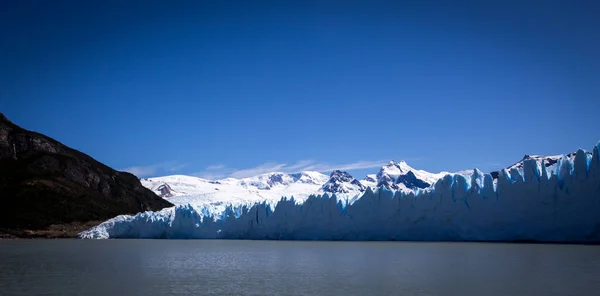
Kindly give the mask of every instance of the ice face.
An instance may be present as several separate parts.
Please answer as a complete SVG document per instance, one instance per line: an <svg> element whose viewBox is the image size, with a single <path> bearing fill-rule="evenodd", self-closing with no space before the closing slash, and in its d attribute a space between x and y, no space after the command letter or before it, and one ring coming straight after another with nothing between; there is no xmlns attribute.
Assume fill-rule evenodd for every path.
<svg viewBox="0 0 600 296"><path fill-rule="evenodd" d="M242 207L226 207L224 211L208 208L199 209L189 206L179 206L157 212L146 212L131 216L118 216L82 233L82 238L145 238L256 239L360 240L423 240L446 241L511 241L528 240L544 242L600 242L600 142L595 146L591 157L582 150L578 151L573 159L564 157L559 160L556 172L548 172L544 164L526 160L522 169L501 170L496 185L491 175L475 170L471 176L448 175L440 179L430 189L414 191L391 191L382 187L374 191L368 188L362 196L353 203L337 199L335 195L312 196L300 203L293 200L284 198L274 205L264 202Z"/></svg>

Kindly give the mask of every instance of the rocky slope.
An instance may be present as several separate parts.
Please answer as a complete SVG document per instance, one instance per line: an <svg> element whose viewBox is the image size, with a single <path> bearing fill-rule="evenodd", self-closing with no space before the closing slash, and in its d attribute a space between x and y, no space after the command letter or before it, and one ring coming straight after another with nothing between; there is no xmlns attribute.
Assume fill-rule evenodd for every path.
<svg viewBox="0 0 600 296"><path fill-rule="evenodd" d="M0 236L71 236L67 233L76 234L78 226L87 227L91 221L105 220L121 214L130 214L150 210L159 210L173 205L156 195L150 190L142 186L138 178L130 173L116 171L85 154L70 148L47 136L26 130L10 122L4 115L0 113ZM60 225L68 225L62 231ZM54 234L47 235L47 230Z"/></svg>

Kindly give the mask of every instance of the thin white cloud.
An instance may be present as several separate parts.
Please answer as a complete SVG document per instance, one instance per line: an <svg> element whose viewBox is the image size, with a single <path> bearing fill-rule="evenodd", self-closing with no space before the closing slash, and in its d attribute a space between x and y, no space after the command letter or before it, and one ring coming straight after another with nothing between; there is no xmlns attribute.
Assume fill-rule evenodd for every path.
<svg viewBox="0 0 600 296"><path fill-rule="evenodd" d="M227 177L227 174L223 173L217 173L201 172L197 172L199 173L190 174L192 175L201 178L209 180L217 180L222 179Z"/></svg>
<svg viewBox="0 0 600 296"><path fill-rule="evenodd" d="M190 175L205 179L213 180L222 179L228 177L231 173L235 171L235 169L229 168L226 165L222 164L215 164L207 166L203 171L202 171L191 173Z"/></svg>
<svg viewBox="0 0 600 296"><path fill-rule="evenodd" d="M305 171L307 170L304 168L311 166L312 164L313 166L315 162L311 160L301 160L297 162L296 163L296 164L290 166L286 166L287 171L294 172L294 170Z"/></svg>
<svg viewBox="0 0 600 296"><path fill-rule="evenodd" d="M227 177L240 178L250 177L266 173L277 172L290 173L294 173L302 171L308 171L329 172L335 170L349 171L353 170L373 168L378 168L389 162L385 160L365 161L359 161L350 163L338 164L318 163L311 160L302 160L293 164L277 163L272 162L262 164L258 166L250 168L242 169L229 168L223 164L209 166L203 171L195 173L192 175L207 179L219 179ZM410 160L415 160L418 158L414 158Z"/></svg>
<svg viewBox="0 0 600 296"><path fill-rule="evenodd" d="M245 169L233 171L230 175L230 177L237 178L242 178L254 176L266 173L273 172L277 172L284 171L284 168L288 165L284 164L270 163L265 163L265 164L252 168Z"/></svg>
<svg viewBox="0 0 600 296"><path fill-rule="evenodd" d="M144 166L135 166L124 168L119 170L131 173L139 177L143 177L152 176L157 174L161 172L175 172L180 170L189 164L174 162L165 162L163 163Z"/></svg>
<svg viewBox="0 0 600 296"><path fill-rule="evenodd" d="M312 164L307 166L302 169L304 171L315 171L324 172L336 170L353 170L380 167L388 162L384 160L378 160L376 161L360 161L352 163L342 164Z"/></svg>
<svg viewBox="0 0 600 296"><path fill-rule="evenodd" d="M173 172L179 171L180 170L188 166L188 164L177 164L179 165L175 165L168 168L168 171Z"/></svg>
<svg viewBox="0 0 600 296"><path fill-rule="evenodd" d="M223 164L213 164L215 165L211 165L206 168L206 170L217 170L224 169L226 166Z"/></svg>
<svg viewBox="0 0 600 296"><path fill-rule="evenodd" d="M136 166L120 169L120 171L128 172L135 175L139 177L142 177L152 175L156 173L157 169L157 167L153 165L149 166Z"/></svg>

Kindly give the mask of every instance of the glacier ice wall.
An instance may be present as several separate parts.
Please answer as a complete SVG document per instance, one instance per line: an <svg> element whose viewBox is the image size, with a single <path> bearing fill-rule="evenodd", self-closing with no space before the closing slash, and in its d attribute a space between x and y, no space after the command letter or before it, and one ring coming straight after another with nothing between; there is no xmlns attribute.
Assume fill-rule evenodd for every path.
<svg viewBox="0 0 600 296"><path fill-rule="evenodd" d="M430 189L413 192L389 191L384 188L373 191L369 189L363 196L351 204L337 200L335 196L312 196L301 204L284 198L274 206L262 202L252 206L230 207L219 213L196 209L190 206L180 206L156 212L146 212L131 216L118 216L80 234L81 238L108 238L233 239L344 240L408 240L431 241L521 241L558 242L600 242L600 142L594 147L592 157L580 149L573 160L564 157L559 161L555 172L549 172L544 165L532 160L526 160L522 169L502 170L496 184L491 176L475 169L471 177L448 175L438 181Z"/></svg>

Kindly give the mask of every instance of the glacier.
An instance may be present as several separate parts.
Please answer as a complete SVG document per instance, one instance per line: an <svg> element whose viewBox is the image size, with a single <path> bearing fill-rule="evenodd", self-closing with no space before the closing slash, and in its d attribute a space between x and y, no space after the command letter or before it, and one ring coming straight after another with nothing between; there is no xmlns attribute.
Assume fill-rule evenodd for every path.
<svg viewBox="0 0 600 296"><path fill-rule="evenodd" d="M229 205L220 210L208 207L200 208L189 205L181 205L160 211L118 216L81 233L79 237L93 239L116 238L207 239L342 240L467 241L518 241L600 243L600 141L591 154L580 148L572 159L563 155L551 169L533 159L524 160L522 168L502 169L497 179L476 169L465 175L446 175L428 188L409 191L395 191L382 187L373 190L369 187L362 196L351 203L334 195L313 195L302 201L284 198L275 203L259 202L252 205Z"/></svg>

